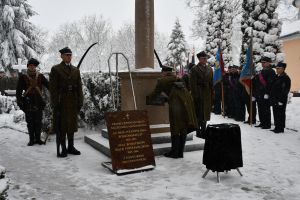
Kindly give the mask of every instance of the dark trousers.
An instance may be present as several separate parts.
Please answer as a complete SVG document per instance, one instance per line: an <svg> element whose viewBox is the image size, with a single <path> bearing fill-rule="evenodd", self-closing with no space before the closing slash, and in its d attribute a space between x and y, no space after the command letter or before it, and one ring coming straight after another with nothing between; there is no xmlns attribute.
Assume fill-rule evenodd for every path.
<svg viewBox="0 0 300 200"><path fill-rule="evenodd" d="M256 101L252 101L252 123L254 123L255 125L256 121ZM250 123L250 99L248 99L248 102L247 100L246 104L248 115L248 120Z"/></svg>
<svg viewBox="0 0 300 200"><path fill-rule="evenodd" d="M270 103L269 99L258 99L257 103L258 105L258 111L260 122L263 128L264 127L270 127L271 125L271 112Z"/></svg>
<svg viewBox="0 0 300 200"><path fill-rule="evenodd" d="M68 133L65 132L61 134L60 140L62 145L65 146L66 144L66 136L68 140L68 148L73 147L74 145L74 132Z"/></svg>
<svg viewBox="0 0 300 200"><path fill-rule="evenodd" d="M29 136L30 141L34 142L34 140L37 141L41 140L40 139L42 124L42 111L38 110L39 111L26 111L25 114L25 119L26 119Z"/></svg>
<svg viewBox="0 0 300 200"><path fill-rule="evenodd" d="M273 112L275 128L277 130L284 130L285 126L286 116L285 111L286 113L286 104L281 105L283 106L277 105L273 105Z"/></svg>

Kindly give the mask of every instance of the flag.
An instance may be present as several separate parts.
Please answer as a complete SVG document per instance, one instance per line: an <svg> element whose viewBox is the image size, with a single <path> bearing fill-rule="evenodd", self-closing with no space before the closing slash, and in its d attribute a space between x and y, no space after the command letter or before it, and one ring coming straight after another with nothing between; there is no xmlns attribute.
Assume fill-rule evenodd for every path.
<svg viewBox="0 0 300 200"><path fill-rule="evenodd" d="M218 51L216 57L216 64L215 62L214 66L213 83L214 85L221 81L222 79L222 77L224 73L224 63L222 55L221 49L219 46Z"/></svg>
<svg viewBox="0 0 300 200"><path fill-rule="evenodd" d="M246 61L244 65L242 71L241 69L240 77L239 81L243 84L246 89L247 93L250 94L251 79L252 75L252 45L252 41L246 52Z"/></svg>

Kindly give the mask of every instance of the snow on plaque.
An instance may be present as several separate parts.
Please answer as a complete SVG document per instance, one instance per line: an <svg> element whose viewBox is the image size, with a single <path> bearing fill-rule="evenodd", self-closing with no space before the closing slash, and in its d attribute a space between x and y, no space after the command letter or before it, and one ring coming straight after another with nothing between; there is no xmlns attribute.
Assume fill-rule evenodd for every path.
<svg viewBox="0 0 300 200"><path fill-rule="evenodd" d="M155 162L150 130L148 118L147 111L141 110L143 111L137 110L133 111L107 112L105 118L108 131L110 148L112 161L112 171L118 174L124 172L128 173L130 172L143 171L155 168Z"/></svg>

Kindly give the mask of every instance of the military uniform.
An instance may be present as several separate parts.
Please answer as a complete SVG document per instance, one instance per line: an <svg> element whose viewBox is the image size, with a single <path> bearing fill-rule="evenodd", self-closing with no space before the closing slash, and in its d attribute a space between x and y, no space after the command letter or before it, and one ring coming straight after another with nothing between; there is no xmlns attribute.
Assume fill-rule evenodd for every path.
<svg viewBox="0 0 300 200"><path fill-rule="evenodd" d="M270 96L271 105L273 106L273 112L275 128L274 131L276 133L284 132L286 116L285 114L288 96L289 90L290 92L291 81L289 77L286 73L284 73L280 75L277 75L272 83L271 89Z"/></svg>
<svg viewBox="0 0 300 200"><path fill-rule="evenodd" d="M256 96L258 108L258 112L260 121L260 125L257 126L260 127L264 129L269 129L271 126L271 118L270 101L269 97L270 95L271 85L275 77L275 71L270 67L266 67L258 74L256 86L257 88Z"/></svg>
<svg viewBox="0 0 300 200"><path fill-rule="evenodd" d="M172 145L172 149L170 153L164 154L168 157L177 158L183 157L183 154L185 143L187 133L191 132L197 129L198 125L193 102L192 98L189 92L186 88L183 82L178 81L176 77L172 74L168 74L160 79L158 81L154 91L149 95L150 99L154 99L154 98L164 92L168 96L169 110L169 117L171 133Z"/></svg>
<svg viewBox="0 0 300 200"><path fill-rule="evenodd" d="M64 152L65 147L66 133L68 136L68 150L74 148L74 134L78 129L77 125L78 119L77 115L83 104L83 99L82 84L81 79L80 72L77 68L70 64L69 66L62 62L61 63L52 67L50 74L50 90L51 106L53 109L53 118L54 130L57 130L59 125L60 133L60 139L62 146Z"/></svg>
<svg viewBox="0 0 300 200"><path fill-rule="evenodd" d="M40 139L42 124L42 113L45 106L45 103L42 98L42 86L45 86L48 90L49 86L48 80L41 74L37 72L31 73L27 72L26 74L20 74L17 85L16 92L17 103L20 108L24 111L29 135L29 141L28 145L30 146L36 143L39 144L44 144Z"/></svg>
<svg viewBox="0 0 300 200"><path fill-rule="evenodd" d="M190 83L191 85L191 91L195 105L196 113L198 121L198 125L199 124L201 128L200 133L198 130L197 135L199 138L205 132L206 128L206 124L210 119L211 112L212 108L213 83L213 72L212 68L206 65L201 65L200 63L198 64L192 68L191 73Z"/></svg>

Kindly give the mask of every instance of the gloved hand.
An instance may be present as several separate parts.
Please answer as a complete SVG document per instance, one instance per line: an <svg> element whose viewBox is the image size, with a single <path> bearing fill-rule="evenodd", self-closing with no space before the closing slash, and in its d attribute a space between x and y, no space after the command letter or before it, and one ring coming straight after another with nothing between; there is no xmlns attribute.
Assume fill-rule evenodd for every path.
<svg viewBox="0 0 300 200"><path fill-rule="evenodd" d="M264 97L264 99L269 99L269 95L267 94L265 94Z"/></svg>
<svg viewBox="0 0 300 200"><path fill-rule="evenodd" d="M252 97L252 101L256 101L256 98L254 97Z"/></svg>
<svg viewBox="0 0 300 200"><path fill-rule="evenodd" d="M284 104L282 102L278 102L278 105L281 106Z"/></svg>

